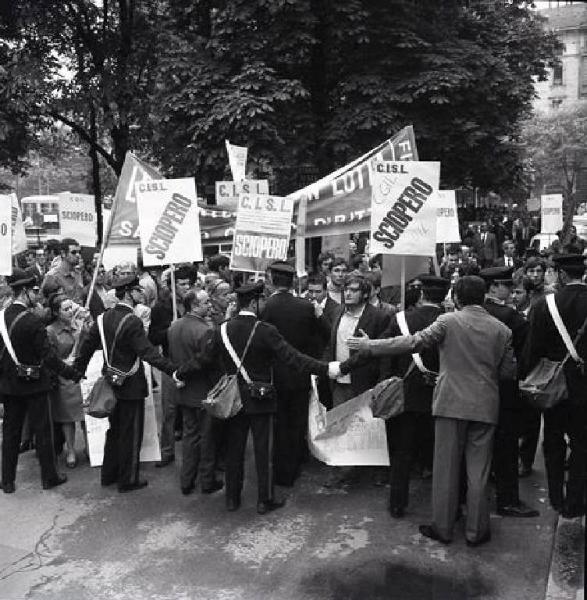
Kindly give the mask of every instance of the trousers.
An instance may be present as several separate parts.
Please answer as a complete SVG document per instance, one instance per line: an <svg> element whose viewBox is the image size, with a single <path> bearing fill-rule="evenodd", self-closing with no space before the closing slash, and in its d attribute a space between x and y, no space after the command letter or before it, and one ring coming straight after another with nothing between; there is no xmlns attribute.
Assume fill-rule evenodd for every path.
<svg viewBox="0 0 587 600"><path fill-rule="evenodd" d="M203 408L182 405L183 425L182 448L182 463L180 473L180 484L182 488L189 488L194 484L199 470L200 474L200 485L202 489L211 488L215 481L215 446L212 434L212 418Z"/></svg>
<svg viewBox="0 0 587 600"><path fill-rule="evenodd" d="M498 507L510 506L519 504L518 460L519 454L519 424L520 412L517 391L510 388L500 390L500 405L497 428L496 426L493 459L493 468L495 476L496 499Z"/></svg>
<svg viewBox="0 0 587 600"><path fill-rule="evenodd" d="M3 395L4 409L2 451L2 483L14 483L16 474L23 423L27 415L30 428L36 439L36 448L41 470L41 477L43 482L52 481L57 478L56 462L53 439L53 427L49 397L46 393L24 396Z"/></svg>
<svg viewBox="0 0 587 600"><path fill-rule="evenodd" d="M161 371L161 408L162 412L161 421L161 432L160 436L161 454L162 460L168 459L174 457L175 453L175 436L174 432L177 410L177 405L175 399L176 391L176 387L171 377Z"/></svg>

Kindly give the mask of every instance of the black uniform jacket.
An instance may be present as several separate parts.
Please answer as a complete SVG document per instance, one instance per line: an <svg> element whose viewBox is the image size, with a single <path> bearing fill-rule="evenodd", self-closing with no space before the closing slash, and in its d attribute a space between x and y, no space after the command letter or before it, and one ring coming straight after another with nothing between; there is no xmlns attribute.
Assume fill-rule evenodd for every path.
<svg viewBox="0 0 587 600"><path fill-rule="evenodd" d="M318 352L322 345L321 334L330 334L328 323L316 317L314 308L311 303L286 292L279 292L268 298L262 317L263 321L273 324L286 341L298 351L313 357L321 356ZM309 387L309 375L304 377L298 371L292 371L290 367L282 363L276 363L274 367L274 380L277 388L292 390L305 389Z"/></svg>
<svg viewBox="0 0 587 600"><path fill-rule="evenodd" d="M328 372L328 364L317 360L299 352L288 343L273 325L260 321L244 360L243 365L252 381L270 383L272 379L272 366L282 363L291 373L291 377L313 373L319 375L326 376ZM189 365L181 366L178 372L180 378L187 378L193 369L205 369L219 361L225 373L232 374L236 373L236 367L222 341L220 331L216 330L209 340L208 348L202 356L195 358ZM257 319L254 315L243 315L239 314L227 322L227 335L238 357L242 357L248 338ZM248 388L241 375L239 380L243 409L246 413L265 413L276 412L276 399L251 399Z"/></svg>
<svg viewBox="0 0 587 600"><path fill-rule="evenodd" d="M38 316L27 310L25 306L16 303L9 306L5 311L6 324L15 354L20 363L24 365L41 365L40 376L38 380L29 381L17 377L16 366L0 338L0 394L19 396L30 395L47 392L51 387L52 380L50 370L67 377L74 373L73 369L60 360L49 343L44 323ZM26 313L15 325L11 332L11 325L18 315L22 312Z"/></svg>
<svg viewBox="0 0 587 600"><path fill-rule="evenodd" d="M522 375L526 374L544 357L554 361L560 361L566 356L567 350L558 332L548 309L545 297L532 308L529 314L530 324L522 364ZM577 333L587 317L587 284L568 284L555 294L555 298L558 310L573 342ZM585 395L587 391L587 379L576 366L573 360L568 360L565 365L565 369L571 402L585 402ZM587 362L587 334L585 334L575 346L580 357Z"/></svg>
<svg viewBox="0 0 587 600"><path fill-rule="evenodd" d="M380 310L369 304L367 304L359 320L354 334L359 335L358 329L362 329L372 339L379 338L389 325L391 318L391 314L387 311ZM381 379L380 362L378 359L371 359L351 371L351 384L354 393L359 394L371 388ZM332 361L336 360L336 352L337 334L339 323L345 309L342 305L335 314L331 333L331 337L329 346L326 352L327 360ZM350 356L354 355L355 351L351 351Z"/></svg>
<svg viewBox="0 0 587 600"><path fill-rule="evenodd" d="M167 332L173 320L173 309L171 299L159 299L154 305L151 311L151 318L148 336L149 341L156 346L161 345L164 356L168 356L168 345ZM181 316L178 311L177 318Z"/></svg>
<svg viewBox="0 0 587 600"><path fill-rule="evenodd" d="M521 361L528 331L528 324L525 318L517 311L513 307L498 303L487 297L483 307L494 317L509 327L512 332L512 343L515 356L518 363Z"/></svg>
<svg viewBox="0 0 587 600"><path fill-rule="evenodd" d="M411 371L404 380L405 412L431 413L432 399L434 387L426 382L420 370L414 365ZM424 329L433 323L444 311L439 307L430 305L424 305L404 312L409 331L413 334ZM382 376L389 377L393 375L401 377L405 375L413 361L411 355L390 357L382 361ZM431 371L438 373L439 369L439 359L437 346L423 350L420 354L424 366ZM389 338L403 335L400 329L395 314L389 326L380 337Z"/></svg>
<svg viewBox="0 0 587 600"><path fill-rule="evenodd" d="M175 365L160 355L158 351L147 339L141 320L133 314L130 318L125 322L118 336L112 357L109 354L109 361L112 366L124 372L130 371L134 364L137 356L148 363L166 373L171 375L175 369ZM148 395L148 389L143 366L141 361L138 371L133 375L127 378L122 386L114 387L115 395L118 400L144 398ZM80 349L79 355L74 364L75 369L83 373L95 351L102 347L97 323L94 323ZM132 313L132 308L123 304L117 304L114 308L107 310L103 316L104 333L109 352L119 323L127 314Z"/></svg>

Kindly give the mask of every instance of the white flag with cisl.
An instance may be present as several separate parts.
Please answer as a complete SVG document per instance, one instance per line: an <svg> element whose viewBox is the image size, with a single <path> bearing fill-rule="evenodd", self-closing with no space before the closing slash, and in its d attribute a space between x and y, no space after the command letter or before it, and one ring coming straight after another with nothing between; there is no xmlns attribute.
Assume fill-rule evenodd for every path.
<svg viewBox="0 0 587 600"><path fill-rule="evenodd" d="M264 195L255 195L241 194L239 197L230 268L234 270L254 272L263 272L274 260L286 260L290 237L293 212L293 198Z"/></svg>
<svg viewBox="0 0 587 600"><path fill-rule="evenodd" d="M143 265L148 266L162 266L185 262L202 261L202 251L198 209L195 182L193 178L183 178L181 179L165 179L139 182L135 184Z"/></svg>
<svg viewBox="0 0 587 600"><path fill-rule="evenodd" d="M563 228L563 214L562 210L563 200L562 194L551 194L541 196L541 233L554 234Z"/></svg>
<svg viewBox="0 0 587 600"><path fill-rule="evenodd" d="M386 161L372 160L371 167L372 199L371 206L371 230L370 253L405 255L431 256L435 253L439 180L440 176L440 162L402 161Z"/></svg>
<svg viewBox="0 0 587 600"><path fill-rule="evenodd" d="M0 196L0 275L8 276L12 274L12 204L10 196Z"/></svg>
<svg viewBox="0 0 587 600"><path fill-rule="evenodd" d="M437 243L445 243L460 242L461 238L460 236L459 225L456 202L456 195L454 190L439 190L437 193L438 197L437 210L437 232L436 239Z"/></svg>

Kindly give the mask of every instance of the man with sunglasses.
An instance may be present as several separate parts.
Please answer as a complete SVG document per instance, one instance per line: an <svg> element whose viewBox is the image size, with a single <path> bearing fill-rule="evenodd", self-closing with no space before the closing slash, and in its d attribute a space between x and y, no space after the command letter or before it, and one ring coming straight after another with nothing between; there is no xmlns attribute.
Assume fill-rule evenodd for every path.
<svg viewBox="0 0 587 600"><path fill-rule="evenodd" d="M60 288L67 297L77 303L82 305L84 291L81 277L75 271L75 267L80 263L80 248L79 243L74 239L70 238L66 238L60 243L61 261L58 266L48 272L43 282L42 288L43 290L47 287L52 288L56 287Z"/></svg>

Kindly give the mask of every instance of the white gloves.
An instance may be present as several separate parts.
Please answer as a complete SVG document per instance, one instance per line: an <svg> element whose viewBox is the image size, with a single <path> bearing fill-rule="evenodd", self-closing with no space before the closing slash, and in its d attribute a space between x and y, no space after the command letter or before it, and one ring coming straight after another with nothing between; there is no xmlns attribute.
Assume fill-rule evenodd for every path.
<svg viewBox="0 0 587 600"><path fill-rule="evenodd" d="M340 367L340 362L338 361L333 361L328 363L328 377L333 380L341 376Z"/></svg>
<svg viewBox="0 0 587 600"><path fill-rule="evenodd" d="M185 387L185 382L181 380L177 377L177 371L176 371L172 374L172 378L175 384L177 389L181 389L181 388Z"/></svg>

